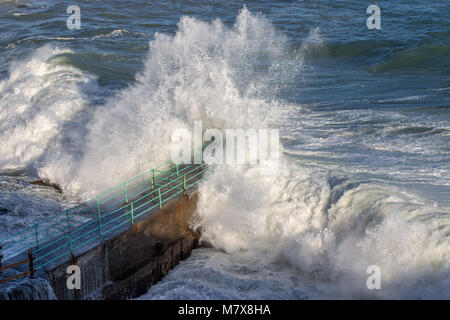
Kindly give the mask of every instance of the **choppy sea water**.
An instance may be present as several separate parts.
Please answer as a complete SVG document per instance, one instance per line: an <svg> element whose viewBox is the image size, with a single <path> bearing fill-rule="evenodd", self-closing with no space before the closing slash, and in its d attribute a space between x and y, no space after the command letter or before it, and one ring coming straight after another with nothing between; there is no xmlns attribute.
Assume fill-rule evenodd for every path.
<svg viewBox="0 0 450 320"><path fill-rule="evenodd" d="M30 225L169 159L169 137L174 128L192 128L194 120L203 120L203 128L279 128L284 150L277 175L261 176L259 167L215 166L202 185L197 224L203 229L203 237L215 248L197 250L141 299L180 298L228 299L276 298L287 299L354 298L450 298L450 21L447 1L410 1L380 2L382 30L367 30L367 4L356 1L319 1L267 2L216 1L126 2L119 1L81 2L81 30L66 29L68 1L0 1L0 232L2 236ZM367 290L367 266L379 265L382 277L381 290ZM29 184L38 177L62 185L63 196L54 190Z"/></svg>

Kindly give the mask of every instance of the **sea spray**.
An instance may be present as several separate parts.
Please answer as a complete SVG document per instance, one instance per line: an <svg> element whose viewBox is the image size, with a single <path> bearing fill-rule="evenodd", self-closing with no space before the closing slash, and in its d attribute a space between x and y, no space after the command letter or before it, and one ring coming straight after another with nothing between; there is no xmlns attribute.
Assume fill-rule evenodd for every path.
<svg viewBox="0 0 450 320"><path fill-rule="evenodd" d="M326 292L336 297L359 298L443 298L449 295L449 261L450 243L441 227L447 220L445 212L411 194L394 187L374 184L356 184L343 180L336 182L334 177L300 167L287 161L283 161L277 177L261 177L256 168L227 167L215 168L201 186L198 211L199 219L194 226L201 227L203 240L252 265L268 265L287 261L303 279L313 279ZM369 291L366 286L367 266L378 265L382 271L382 290Z"/></svg>
<svg viewBox="0 0 450 320"><path fill-rule="evenodd" d="M41 176L61 185L66 192L73 192L88 197L115 185L141 172L168 160L170 156L170 135L177 128L191 128L195 120L202 120L204 128L263 128L276 117L279 102L274 99L277 89L269 83L277 74L292 75L296 73L292 60L283 70L279 61L285 61L286 39L275 31L272 25L260 15L254 15L244 8L239 15L233 28L227 28L218 20L209 23L188 17L181 18L176 35L157 34L151 44L144 71L137 75L136 83L109 100L105 105L97 107L91 121L86 125L88 132L83 138L84 146L80 148L50 148L37 167Z"/></svg>
<svg viewBox="0 0 450 320"><path fill-rule="evenodd" d="M48 46L40 47L30 58L11 64L9 78L0 82L0 151L2 155L0 161L0 168L13 168L23 166L32 166L35 161L43 161L41 157L49 146L65 128L65 124L73 120L76 115L86 106L82 86L89 86L93 79L73 67L53 63L52 60L70 52L69 50L55 49Z"/></svg>

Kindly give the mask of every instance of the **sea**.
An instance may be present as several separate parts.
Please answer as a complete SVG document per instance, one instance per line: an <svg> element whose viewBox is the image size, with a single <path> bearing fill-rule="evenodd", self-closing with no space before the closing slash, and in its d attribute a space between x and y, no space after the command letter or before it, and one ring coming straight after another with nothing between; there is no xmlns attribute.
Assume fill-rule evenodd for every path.
<svg viewBox="0 0 450 320"><path fill-rule="evenodd" d="M237 165L212 165L199 187L199 199L195 226L202 230L202 241L210 247L197 249L139 299L450 299L450 0L414 0L378 1L380 29L367 24L373 12L367 9L373 2L357 0L238 1L188 0L152 1L98 1L0 0L0 239L92 197L171 158L171 134L177 129L192 130L195 121L202 121L203 129L279 129L280 155L276 170L267 175L259 164ZM30 182L41 179L59 185L63 192Z"/></svg>

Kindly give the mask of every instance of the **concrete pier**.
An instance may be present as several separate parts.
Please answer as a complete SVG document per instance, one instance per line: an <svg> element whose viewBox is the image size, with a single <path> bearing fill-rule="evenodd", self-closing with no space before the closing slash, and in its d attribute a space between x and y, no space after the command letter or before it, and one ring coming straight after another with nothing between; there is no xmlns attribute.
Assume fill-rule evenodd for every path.
<svg viewBox="0 0 450 320"><path fill-rule="evenodd" d="M74 300L87 299L127 299L137 297L147 292L149 288L167 274L181 260L187 258L192 250L198 246L199 233L189 228L196 209L198 192L167 202L162 210L147 217L123 232L87 251L74 257L74 260L66 262L46 271L46 275L58 299ZM81 289L75 289L71 290L67 288L67 267L72 264L77 264L81 270Z"/></svg>

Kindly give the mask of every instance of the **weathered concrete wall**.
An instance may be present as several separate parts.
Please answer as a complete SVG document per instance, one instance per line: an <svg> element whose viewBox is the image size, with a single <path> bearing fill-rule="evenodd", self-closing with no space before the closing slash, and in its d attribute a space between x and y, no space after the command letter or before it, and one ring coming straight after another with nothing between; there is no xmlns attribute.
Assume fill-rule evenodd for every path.
<svg viewBox="0 0 450 320"><path fill-rule="evenodd" d="M159 212L137 223L133 227L93 249L79 256L75 260L81 271L81 290L68 290L66 283L68 276L66 272L67 268L72 262L60 265L47 273L50 282L58 299L124 299L137 297L147 292L149 288L167 274L179 261L188 257L193 249L198 246L199 234L188 227L195 212L198 194L194 193L193 195L184 197L180 200L170 202Z"/></svg>

